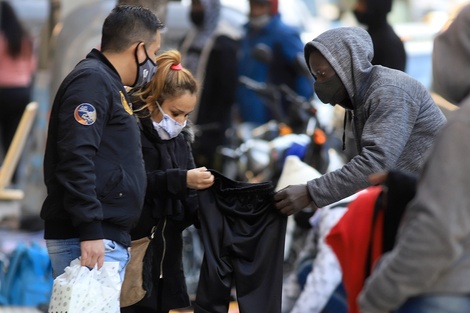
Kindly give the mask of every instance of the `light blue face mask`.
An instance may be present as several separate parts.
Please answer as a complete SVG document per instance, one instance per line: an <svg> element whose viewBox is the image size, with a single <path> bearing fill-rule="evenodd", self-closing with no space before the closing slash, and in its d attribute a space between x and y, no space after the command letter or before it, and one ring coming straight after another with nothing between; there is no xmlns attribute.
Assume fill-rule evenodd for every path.
<svg viewBox="0 0 470 313"><path fill-rule="evenodd" d="M187 121L186 119L183 124L176 121L167 114L163 112L158 102L157 101L157 106L163 116L162 121L158 122L153 121L153 125L155 129L159 135L162 140L169 140L178 136L186 125Z"/></svg>

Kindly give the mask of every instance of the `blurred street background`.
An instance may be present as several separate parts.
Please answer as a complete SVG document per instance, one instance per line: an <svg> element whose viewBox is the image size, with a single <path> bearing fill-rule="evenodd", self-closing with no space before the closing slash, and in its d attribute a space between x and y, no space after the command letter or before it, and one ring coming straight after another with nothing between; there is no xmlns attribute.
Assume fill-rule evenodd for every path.
<svg viewBox="0 0 470 313"><path fill-rule="evenodd" d="M55 93L61 81L80 59L84 58L91 48L98 47L101 34L101 27L104 19L117 1L111 0L6 0L11 3L34 38L34 43L39 62L34 81L33 100L39 102L39 111L20 162L18 187L25 191L25 198L19 202L19 218L28 217L31 224L27 225L27 230L32 232L31 239L38 240L42 239L40 222L37 218L45 195L42 172L42 164L49 112ZM431 84L431 64L433 41L434 37L453 14L456 7L467 1L459 0L395 0L389 20L395 30L404 42L407 54L407 63L406 72L420 81L429 89ZM306 43L322 32L333 27L358 25L351 11L354 0L280 0L280 11L283 19L301 30L302 40ZM177 47L191 26L188 15L190 0L181 0L167 2L162 19L167 27L162 38L162 51ZM248 0L222 0L222 17L240 29L247 20ZM0 229L2 233L0 240L0 251L8 253L13 249L16 242L25 241L23 233L17 235L2 231L17 228L20 222L13 217L3 214L0 206ZM0 307L0 312L20 312ZM4 157L0 150L0 160Z"/></svg>

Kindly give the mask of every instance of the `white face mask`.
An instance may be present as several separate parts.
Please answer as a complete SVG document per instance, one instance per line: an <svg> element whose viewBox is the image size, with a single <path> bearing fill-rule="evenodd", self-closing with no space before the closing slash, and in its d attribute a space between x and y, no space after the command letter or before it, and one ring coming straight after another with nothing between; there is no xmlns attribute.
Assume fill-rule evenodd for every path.
<svg viewBox="0 0 470 313"><path fill-rule="evenodd" d="M163 112L158 102L157 101L157 106L163 116L162 120L159 122L152 121L155 129L159 135L162 140L168 140L177 137L181 132L186 125L187 121L185 120L183 124L181 124L173 119L167 114Z"/></svg>
<svg viewBox="0 0 470 313"><path fill-rule="evenodd" d="M249 23L252 28L256 29L260 29L267 25L269 22L271 18L272 17L268 14L264 14L259 16L249 18Z"/></svg>

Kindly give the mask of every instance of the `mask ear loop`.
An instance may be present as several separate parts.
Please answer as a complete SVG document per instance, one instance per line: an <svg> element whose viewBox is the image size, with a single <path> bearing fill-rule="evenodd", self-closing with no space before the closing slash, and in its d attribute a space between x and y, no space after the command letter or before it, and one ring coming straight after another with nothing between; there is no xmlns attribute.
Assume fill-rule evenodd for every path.
<svg viewBox="0 0 470 313"><path fill-rule="evenodd" d="M142 40L137 46L135 52L135 58L138 65L140 66L144 65L147 60L148 60L155 66L158 64L152 60L149 56L146 49L145 48L145 44ZM139 63L138 60L137 51L140 44L144 47L144 50L146 58L142 63Z"/></svg>
<svg viewBox="0 0 470 313"><path fill-rule="evenodd" d="M132 86L135 86L139 78L139 68L141 64L139 64L138 60L138 56L137 54L139 45L144 42L142 42L142 41L138 43L134 51L135 60L137 65L136 76L136 77Z"/></svg>
<svg viewBox="0 0 470 313"><path fill-rule="evenodd" d="M165 114L162 109L158 101L156 101L156 104L159 110L163 117Z"/></svg>
<svg viewBox="0 0 470 313"><path fill-rule="evenodd" d="M135 58L137 65L143 64L143 62L141 63L138 62L138 49L141 44L143 44L142 40L141 42L138 43L135 49L134 55L135 53Z"/></svg>

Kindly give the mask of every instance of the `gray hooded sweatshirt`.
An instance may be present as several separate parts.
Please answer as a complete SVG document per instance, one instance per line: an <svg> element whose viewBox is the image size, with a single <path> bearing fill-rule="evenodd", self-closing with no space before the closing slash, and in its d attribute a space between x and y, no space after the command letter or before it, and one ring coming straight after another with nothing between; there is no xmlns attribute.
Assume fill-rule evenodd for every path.
<svg viewBox="0 0 470 313"><path fill-rule="evenodd" d="M360 190L369 186L368 176L373 173L394 169L417 174L421 168L428 150L432 146L435 136L447 120L431 97L429 92L420 82L403 72L380 66L370 64L373 57L373 45L369 34L360 27L341 27L326 31L306 45L304 51L307 64L309 64L310 53L316 48L329 62L345 86L353 105L353 110L346 110L351 117L351 125L358 154L340 169L326 174L307 183L309 192L317 207L322 207L347 197Z"/></svg>

